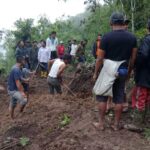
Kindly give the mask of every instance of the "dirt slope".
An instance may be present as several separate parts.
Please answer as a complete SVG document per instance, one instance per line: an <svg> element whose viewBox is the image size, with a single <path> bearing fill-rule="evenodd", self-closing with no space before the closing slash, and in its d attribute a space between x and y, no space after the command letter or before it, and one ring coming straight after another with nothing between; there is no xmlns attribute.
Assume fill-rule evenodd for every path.
<svg viewBox="0 0 150 150"><path fill-rule="evenodd" d="M46 79L34 79L30 86L30 97L29 102L23 114L21 116L16 109L16 118L13 122L9 117L8 108L9 98L6 93L0 94L0 144L0 148L4 150L42 150L150 150L150 142L145 139L139 134L128 131L124 129L120 131L116 132L112 131L109 127L104 131L98 131L92 126L92 122L98 120L97 112L93 111L95 103L92 99L92 97L88 97L83 99L65 95L52 97L48 93L48 88L46 83ZM30 140L29 144L23 148L18 144L14 144L11 141L8 147L8 140L13 141L17 140L21 137L28 137ZM71 118L70 124L65 126L66 127L61 127L61 121L64 114L65 114ZM124 119L123 122L127 122Z"/></svg>

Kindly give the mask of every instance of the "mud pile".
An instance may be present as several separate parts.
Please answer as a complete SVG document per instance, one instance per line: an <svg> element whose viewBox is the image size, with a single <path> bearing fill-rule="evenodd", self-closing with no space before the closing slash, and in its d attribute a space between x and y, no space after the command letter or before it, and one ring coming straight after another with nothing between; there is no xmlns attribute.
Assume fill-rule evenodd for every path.
<svg viewBox="0 0 150 150"><path fill-rule="evenodd" d="M83 64L77 71L77 75L75 77L71 82L69 85L69 88L74 92L79 93L92 94L92 90L94 85L93 79L92 79L94 71L94 64L88 64L90 65Z"/></svg>

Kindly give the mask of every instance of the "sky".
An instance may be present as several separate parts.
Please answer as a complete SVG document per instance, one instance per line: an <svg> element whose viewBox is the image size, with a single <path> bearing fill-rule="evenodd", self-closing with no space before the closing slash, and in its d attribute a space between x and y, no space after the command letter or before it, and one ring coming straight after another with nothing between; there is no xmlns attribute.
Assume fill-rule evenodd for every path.
<svg viewBox="0 0 150 150"><path fill-rule="evenodd" d="M36 20L37 19L42 15L46 15L50 20L52 22L53 22L57 19L55 18L59 18L63 15L68 16L74 16L85 11L85 9L84 0L69 0L66 2L65 2L62 0L20 0L1 0L0 19L0 29L13 29L13 26L14 22L20 18L26 19L27 18L32 18Z"/></svg>

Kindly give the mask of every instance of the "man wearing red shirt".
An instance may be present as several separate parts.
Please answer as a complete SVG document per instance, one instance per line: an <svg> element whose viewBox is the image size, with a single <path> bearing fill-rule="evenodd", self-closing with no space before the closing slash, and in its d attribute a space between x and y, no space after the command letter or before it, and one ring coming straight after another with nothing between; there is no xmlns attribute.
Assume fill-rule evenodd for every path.
<svg viewBox="0 0 150 150"><path fill-rule="evenodd" d="M62 58L64 54L65 50L65 48L63 42L64 41L60 41L60 43L57 48L57 54L59 58Z"/></svg>

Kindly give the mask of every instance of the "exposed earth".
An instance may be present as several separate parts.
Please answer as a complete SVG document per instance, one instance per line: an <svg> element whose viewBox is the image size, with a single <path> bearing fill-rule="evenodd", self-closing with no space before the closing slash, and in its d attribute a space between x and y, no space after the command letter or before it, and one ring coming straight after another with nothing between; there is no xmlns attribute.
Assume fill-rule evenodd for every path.
<svg viewBox="0 0 150 150"><path fill-rule="evenodd" d="M8 108L9 102L9 98L6 92L0 94L0 146L0 150L150 150L150 142L142 134L134 132L128 131L127 129L123 129L119 131L114 131L108 126L113 118L107 115L106 127L105 131L100 131L95 128L91 123L98 120L98 112L94 110L96 109L96 103L93 99L91 94L77 93L76 92L77 98L69 94L66 95L66 89L64 89L64 95L52 97L48 92L48 87L46 79L35 78L30 84L30 91L29 102L23 114L19 114L18 109L16 111L15 116L15 120L11 120L9 116ZM123 119L122 122L124 124L131 121L128 113L122 116ZM29 143L28 141L23 148L20 143L20 138L29 138ZM62 125L62 122L64 115L68 117L68 122ZM2 84L5 85L4 81Z"/></svg>

